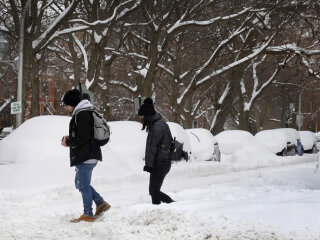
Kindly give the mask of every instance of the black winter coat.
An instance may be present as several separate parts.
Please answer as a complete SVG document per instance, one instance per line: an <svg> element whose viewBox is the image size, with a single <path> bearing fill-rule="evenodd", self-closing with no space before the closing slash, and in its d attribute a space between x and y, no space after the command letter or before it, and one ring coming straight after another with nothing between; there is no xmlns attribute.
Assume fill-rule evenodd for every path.
<svg viewBox="0 0 320 240"><path fill-rule="evenodd" d="M93 134L93 126L94 122L92 112L88 111L80 111L76 116L76 123L75 120L75 115L73 115L69 125L69 139L67 139L66 143L70 148L70 163L71 167L82 163L87 160L92 159L96 159L102 161L102 156L100 146L94 143Z"/></svg>
<svg viewBox="0 0 320 240"><path fill-rule="evenodd" d="M147 167L154 168L161 165L167 164L171 164L170 155L170 148L172 141L172 136L168 124L164 121L158 112L153 118L149 126L147 127L148 133L146 145L145 160L145 164Z"/></svg>

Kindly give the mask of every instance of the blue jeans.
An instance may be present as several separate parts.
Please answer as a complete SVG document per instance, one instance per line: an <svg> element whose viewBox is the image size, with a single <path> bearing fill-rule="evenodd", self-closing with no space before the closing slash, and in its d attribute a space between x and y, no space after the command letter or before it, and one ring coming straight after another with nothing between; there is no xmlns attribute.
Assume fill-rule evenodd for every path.
<svg viewBox="0 0 320 240"><path fill-rule="evenodd" d="M91 217L93 216L92 207L92 201L94 201L97 206L104 202L104 200L95 190L90 184L91 183L91 179L93 168L98 164L89 164L83 163L76 166L75 185L76 189L77 189L81 192L83 201L84 210L84 214Z"/></svg>

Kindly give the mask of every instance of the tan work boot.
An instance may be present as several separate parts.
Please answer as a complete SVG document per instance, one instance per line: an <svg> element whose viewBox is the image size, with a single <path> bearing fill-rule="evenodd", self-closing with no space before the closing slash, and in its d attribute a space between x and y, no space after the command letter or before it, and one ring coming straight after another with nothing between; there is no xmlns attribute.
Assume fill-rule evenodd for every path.
<svg viewBox="0 0 320 240"><path fill-rule="evenodd" d="M93 222L94 220L94 218L86 215L84 213L83 215L76 219L71 220L70 222L77 223L81 221L89 222Z"/></svg>
<svg viewBox="0 0 320 240"><path fill-rule="evenodd" d="M111 207L107 202L103 202L103 203L99 205L96 207L96 211L94 215L94 219L95 219L102 216L104 212L110 209Z"/></svg>

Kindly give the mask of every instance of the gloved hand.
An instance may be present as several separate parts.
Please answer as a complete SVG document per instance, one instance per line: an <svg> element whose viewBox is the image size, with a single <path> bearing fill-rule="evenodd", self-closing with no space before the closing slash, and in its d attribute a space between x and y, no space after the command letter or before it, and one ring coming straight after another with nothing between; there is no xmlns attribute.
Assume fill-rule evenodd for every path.
<svg viewBox="0 0 320 240"><path fill-rule="evenodd" d="M153 169L153 168L148 166L144 166L143 171L145 171L151 173Z"/></svg>

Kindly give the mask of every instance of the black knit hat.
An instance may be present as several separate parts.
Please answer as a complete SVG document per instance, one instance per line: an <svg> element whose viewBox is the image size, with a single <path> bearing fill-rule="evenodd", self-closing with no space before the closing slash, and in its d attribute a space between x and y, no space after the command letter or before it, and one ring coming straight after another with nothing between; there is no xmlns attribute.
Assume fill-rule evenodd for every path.
<svg viewBox="0 0 320 240"><path fill-rule="evenodd" d="M73 89L68 91L67 91L64 96L63 98L63 102L66 106L67 105L75 107L79 104L81 100L80 95L80 91L77 89Z"/></svg>
<svg viewBox="0 0 320 240"><path fill-rule="evenodd" d="M153 105L153 100L150 98L146 98L143 102L143 103L140 108L138 112L138 115L141 116L151 116L156 114L156 112Z"/></svg>

